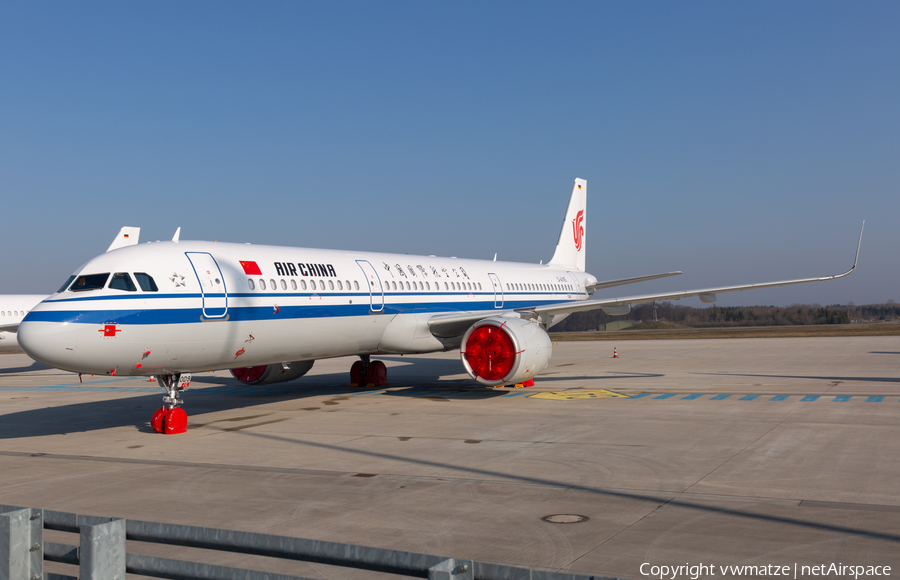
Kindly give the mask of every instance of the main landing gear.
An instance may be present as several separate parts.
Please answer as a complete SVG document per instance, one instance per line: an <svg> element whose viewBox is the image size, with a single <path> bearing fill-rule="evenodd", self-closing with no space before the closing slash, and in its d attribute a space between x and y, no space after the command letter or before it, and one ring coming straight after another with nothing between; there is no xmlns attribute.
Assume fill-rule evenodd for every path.
<svg viewBox="0 0 900 580"><path fill-rule="evenodd" d="M187 372L177 374L163 374L157 376L158 383L168 393L163 398L164 406L156 411L151 418L151 427L158 433L170 434L185 433L187 426L187 416L185 411L178 407L184 402L179 396L182 390L188 387L191 381L191 375Z"/></svg>
<svg viewBox="0 0 900 580"><path fill-rule="evenodd" d="M381 361L370 361L370 355L360 355L360 360L353 363L350 372L350 381L352 388L363 385L371 387L383 387L388 386L386 365Z"/></svg>

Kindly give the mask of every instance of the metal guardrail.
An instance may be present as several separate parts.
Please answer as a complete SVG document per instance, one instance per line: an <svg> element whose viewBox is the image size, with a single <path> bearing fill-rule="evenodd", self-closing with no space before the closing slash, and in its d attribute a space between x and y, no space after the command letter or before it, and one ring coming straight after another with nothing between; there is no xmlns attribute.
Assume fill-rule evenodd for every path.
<svg viewBox="0 0 900 580"><path fill-rule="evenodd" d="M0 505L0 580L125 580L127 573L176 580L312 580L307 578L129 553L126 549L126 540L213 550L322 564L438 580L619 580L608 577L562 573L491 563L349 544L239 531L81 515L65 512ZM76 546L43 541L43 529L79 533L80 545ZM43 572L44 560L80 566L78 578Z"/></svg>

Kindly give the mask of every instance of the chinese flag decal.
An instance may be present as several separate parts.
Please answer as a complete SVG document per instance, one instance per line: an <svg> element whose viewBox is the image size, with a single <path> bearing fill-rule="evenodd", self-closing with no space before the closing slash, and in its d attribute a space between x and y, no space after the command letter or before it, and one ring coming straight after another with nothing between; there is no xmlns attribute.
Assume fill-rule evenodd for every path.
<svg viewBox="0 0 900 580"><path fill-rule="evenodd" d="M248 262L241 259L241 266L244 270L244 274L246 274L249 276L262 276L262 272L256 262Z"/></svg>
<svg viewBox="0 0 900 580"><path fill-rule="evenodd" d="M255 261L239 261L246 275L262 275L261 271L259 267Z"/></svg>

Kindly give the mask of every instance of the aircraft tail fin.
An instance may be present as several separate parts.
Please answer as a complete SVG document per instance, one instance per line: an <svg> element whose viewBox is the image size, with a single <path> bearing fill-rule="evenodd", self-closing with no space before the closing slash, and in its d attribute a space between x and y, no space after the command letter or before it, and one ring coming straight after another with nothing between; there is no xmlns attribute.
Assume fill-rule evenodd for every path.
<svg viewBox="0 0 900 580"><path fill-rule="evenodd" d="M108 252L120 248L138 244L140 229L139 227L132 227L126 226L121 228L117 235L106 251Z"/></svg>
<svg viewBox="0 0 900 580"><path fill-rule="evenodd" d="M586 195L587 191L586 180L582 179L576 179L573 188L555 252L548 265L567 268L581 271L585 271L586 239Z"/></svg>

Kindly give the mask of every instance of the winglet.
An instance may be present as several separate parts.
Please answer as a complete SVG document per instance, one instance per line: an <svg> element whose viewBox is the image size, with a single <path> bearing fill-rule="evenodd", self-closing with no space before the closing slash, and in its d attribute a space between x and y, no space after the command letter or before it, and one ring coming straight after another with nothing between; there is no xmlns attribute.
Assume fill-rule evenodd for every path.
<svg viewBox="0 0 900 580"><path fill-rule="evenodd" d="M173 242L179 242L180 236L181 227L179 226L176 231L172 239Z"/></svg>
<svg viewBox="0 0 900 580"><path fill-rule="evenodd" d="M853 265L850 271L851 273L855 269L858 260L864 228L865 224L865 220L863 220L859 238L857 250Z"/></svg>
<svg viewBox="0 0 900 580"><path fill-rule="evenodd" d="M108 252L120 248L138 244L140 229L139 227L122 227L117 235L106 251Z"/></svg>

